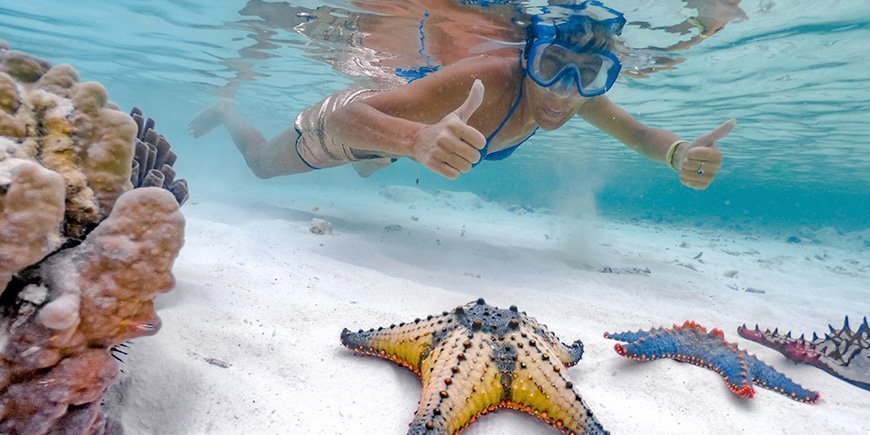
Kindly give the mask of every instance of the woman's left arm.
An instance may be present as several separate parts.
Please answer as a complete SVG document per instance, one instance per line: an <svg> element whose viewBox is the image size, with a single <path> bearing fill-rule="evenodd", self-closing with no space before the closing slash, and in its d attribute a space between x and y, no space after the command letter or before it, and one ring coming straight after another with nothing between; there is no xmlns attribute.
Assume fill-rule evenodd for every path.
<svg viewBox="0 0 870 435"><path fill-rule="evenodd" d="M675 134L667 130L648 127L637 120L603 95L592 98L584 103L578 114L586 121L630 147L640 154L652 160L664 163L679 173L681 183L692 188L702 190L707 188L721 168L723 157L715 142L729 133L736 124L736 120L729 120L711 132L701 136L692 141L682 140Z"/></svg>

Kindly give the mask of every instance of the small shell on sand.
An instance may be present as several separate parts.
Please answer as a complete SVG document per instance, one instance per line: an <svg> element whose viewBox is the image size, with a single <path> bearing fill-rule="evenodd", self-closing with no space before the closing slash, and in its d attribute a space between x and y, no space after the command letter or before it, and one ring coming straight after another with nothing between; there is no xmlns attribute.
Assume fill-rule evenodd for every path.
<svg viewBox="0 0 870 435"><path fill-rule="evenodd" d="M323 219L315 218L309 223L309 228L310 232L320 235L327 234L332 234L333 230L332 223Z"/></svg>

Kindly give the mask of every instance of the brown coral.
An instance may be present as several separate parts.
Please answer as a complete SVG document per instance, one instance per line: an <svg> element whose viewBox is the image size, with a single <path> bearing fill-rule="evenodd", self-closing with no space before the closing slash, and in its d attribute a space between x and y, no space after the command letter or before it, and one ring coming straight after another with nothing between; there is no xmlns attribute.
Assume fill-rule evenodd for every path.
<svg viewBox="0 0 870 435"><path fill-rule="evenodd" d="M180 187L172 192L155 187L134 189L131 174L141 123L109 103L105 89L97 83L79 83L77 72L67 65L54 66L24 53L11 51L0 40L0 290L0 401L0 433L102 433L107 425L100 411L100 400L119 372L109 348L132 338L155 333L160 325L152 304L154 296L175 286L171 268L183 242L184 221L178 206L187 195L186 183L169 179ZM168 143L162 138L161 155L169 156Z"/></svg>
<svg viewBox="0 0 870 435"><path fill-rule="evenodd" d="M59 230L64 214L64 189L63 180L54 172L44 169L36 163L19 159L8 159L0 162L0 186L9 186L5 192L0 191L0 287L5 288L13 275L25 267L35 263L60 246Z"/></svg>

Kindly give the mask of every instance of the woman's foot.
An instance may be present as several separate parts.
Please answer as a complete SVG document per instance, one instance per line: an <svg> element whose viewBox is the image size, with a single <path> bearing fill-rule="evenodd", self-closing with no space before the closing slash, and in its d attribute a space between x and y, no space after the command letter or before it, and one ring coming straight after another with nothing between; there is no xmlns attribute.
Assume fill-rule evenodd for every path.
<svg viewBox="0 0 870 435"><path fill-rule="evenodd" d="M216 103L195 116L188 126L188 131L191 136L198 137L205 135L223 122L226 114L232 109L233 105L232 99L222 98Z"/></svg>

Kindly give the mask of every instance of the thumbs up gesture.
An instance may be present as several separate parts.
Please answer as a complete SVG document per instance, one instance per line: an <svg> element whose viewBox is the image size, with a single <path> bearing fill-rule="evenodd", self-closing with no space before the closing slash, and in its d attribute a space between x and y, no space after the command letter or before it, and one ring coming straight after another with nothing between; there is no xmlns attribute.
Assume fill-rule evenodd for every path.
<svg viewBox="0 0 870 435"><path fill-rule="evenodd" d="M727 121L711 132L701 136L690 143L675 159L678 159L675 167L679 168L680 181L685 185L694 189L701 190L706 189L720 169L723 159L723 154L717 147L715 142L729 134L736 124L734 119Z"/></svg>
<svg viewBox="0 0 870 435"><path fill-rule="evenodd" d="M480 80L475 80L465 101L454 111L448 114L436 124L426 126L418 132L411 149L413 158L431 170L451 179L457 179L459 174L470 171L472 165L480 160L481 156L480 150L484 148L486 143L486 138L481 132L467 124L468 120L481 105L484 97L484 86Z"/></svg>

